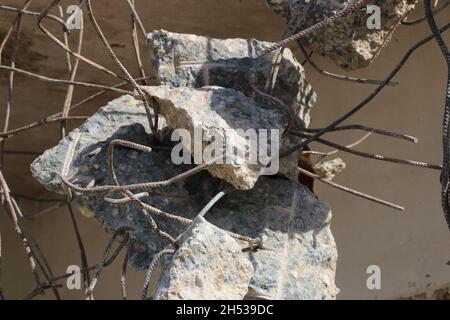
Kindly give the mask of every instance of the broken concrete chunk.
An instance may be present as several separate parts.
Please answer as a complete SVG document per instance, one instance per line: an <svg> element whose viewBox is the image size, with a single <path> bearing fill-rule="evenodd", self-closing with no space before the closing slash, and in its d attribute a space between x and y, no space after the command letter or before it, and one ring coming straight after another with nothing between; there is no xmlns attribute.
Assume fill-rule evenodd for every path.
<svg viewBox="0 0 450 320"><path fill-rule="evenodd" d="M215 162L206 168L214 176L225 180L237 188L245 190L253 187L265 166L270 162L269 158L279 152L280 136L288 125L288 119L281 111L264 109L240 92L233 89L227 89L219 87L208 87L197 89L183 87L179 88L173 88L166 86L146 87L146 92L158 101L161 114L166 120L169 127L175 129L186 129L189 133L189 137L183 137L182 142L193 157L196 164L206 163L210 161ZM262 143L267 143L267 148L261 153ZM267 137L259 137L262 129ZM275 140L271 131L276 129ZM296 162L292 162L291 166L296 167ZM207 152L208 145L212 152ZM220 155L220 160L213 160ZM200 146L200 153L196 152ZM260 141L264 139L268 141Z"/></svg>
<svg viewBox="0 0 450 320"><path fill-rule="evenodd" d="M88 175L92 169L102 169L99 164L95 164L95 168L92 167L102 150L106 142L114 136L131 135L130 130L136 132L145 131L149 120L145 119L146 114L141 101L137 100L132 95L125 95L108 103L108 105L100 109L82 125L69 133L67 137L61 140L58 145L46 151L39 158L35 160L31 166L33 176L43 185L51 191L63 192L62 183L59 177L61 173L67 152L72 144L76 143L75 155L72 161L73 162L68 173L68 177L76 179L80 182L89 183L93 178ZM160 128L166 127L164 119L159 122ZM146 139L140 139L146 143L149 142L148 136ZM134 150L131 154L137 154Z"/></svg>
<svg viewBox="0 0 450 320"><path fill-rule="evenodd" d="M262 240L264 248L256 252L249 251L244 254L251 263L254 270L249 287L261 297L285 299L334 299L338 290L334 282L337 255L336 248L329 226L331 214L329 208L301 184L278 177L261 177L251 191L237 191L225 196L204 218L219 228ZM67 151L74 138L78 135L78 141L67 178L79 186L94 185L108 185L112 183L108 170L107 159L108 143L113 139L118 138L138 143L149 145L150 135L145 111L142 104L130 96L123 96L103 107L79 128L73 131L55 147L47 151L33 162L31 169L35 178L47 188L62 193L63 189L59 176L62 170ZM149 264L154 254L167 246L168 242L157 235L149 226L140 209L130 203L121 205L105 202L103 194L81 194L74 192L74 199L109 230L115 230L126 225L135 229L132 233L131 265L144 270ZM223 183L205 171L180 182L164 188L138 191L163 192L183 196L177 199L168 199L153 193L141 199L146 203L166 212L193 219L216 193L223 188ZM117 148L114 156L118 179L122 184L165 180L189 169L191 165L175 165L171 160L170 151L156 148L150 153L132 151L126 148ZM154 216L160 228L176 238L186 230L186 226ZM122 198L121 194L110 197Z"/></svg>
<svg viewBox="0 0 450 320"><path fill-rule="evenodd" d="M283 109L285 113L290 114L292 128L304 128L308 126L310 121L309 113L316 100L316 95L311 86L306 80L303 67L295 58L289 49L285 50L281 60L277 82L271 95L282 101L282 105L260 95L258 91L265 91L265 86L272 67L272 56L266 56L257 58L255 53L273 44L252 39L216 39L197 35L173 33L163 30L158 30L148 35L149 43L152 54L152 63L156 70L161 84L177 87L189 87L218 86L234 89L243 93L263 105L269 107Z"/></svg>
<svg viewBox="0 0 450 320"><path fill-rule="evenodd" d="M309 35L301 40L308 50L312 50L330 58L338 65L345 69L352 70L366 67L375 59L390 40L395 30L401 22L415 7L417 0L373 0L364 2L361 8L351 13L346 17L325 27ZM316 0L310 11L306 11L310 1L298 0L267 0L268 5L286 18L286 21L293 21L297 26L293 34L313 25L330 16L345 6L348 0ZM381 16L378 26L374 15L379 7ZM304 23L299 21L304 18Z"/></svg>
<svg viewBox="0 0 450 320"><path fill-rule="evenodd" d="M331 216L331 210L304 186L297 183L282 179L273 179L266 177L261 177L255 187L249 191L235 193L228 196L213 209L211 213L206 216L207 220L221 228L263 240L263 249L253 252L247 252L248 257L252 262L255 272L250 283L253 292L257 292L259 296L268 299L294 300L299 299L335 299L338 290L334 283L337 254L335 243L329 227Z"/></svg>
<svg viewBox="0 0 450 320"><path fill-rule="evenodd" d="M142 102L129 95L125 95L112 101L106 106L100 109L81 126L69 133L67 137L61 140L58 145L46 151L31 164L31 170L35 179L51 191L63 193L64 189L60 176L65 162L67 152L78 136L72 163L66 178L80 187L92 186L109 185L113 183L108 167L107 152L109 143L115 139L121 139L149 146L151 142L151 132ZM160 251L168 243L159 238L149 226L139 209L131 204L116 205L105 201L102 193L89 193L81 194L73 191L74 199L78 201L83 215L88 216L94 215L108 230L115 230L123 226L129 226L135 229L132 237L135 241L133 253L131 258L134 265L139 268L145 268L154 252ZM156 148L150 154L125 148L116 148L114 155L116 171L119 182L130 184L134 183L166 180L194 167L186 164L176 165L171 161L170 152ZM197 203L189 198L190 194L183 183L179 183L156 190L141 190L168 193L186 197L186 199L174 200L156 196L141 198L144 202L167 212L182 216L190 216L194 212L201 210L201 203ZM175 236L181 233L181 225L173 225L166 220L154 218L162 229ZM124 198L119 194L110 194L111 198ZM161 127L165 123L164 119L160 118ZM163 134L167 129L161 129Z"/></svg>
<svg viewBox="0 0 450 320"><path fill-rule="evenodd" d="M315 172L316 173L323 178L329 180L333 180L336 175L344 170L345 170L346 166L345 162L340 158L336 158L328 161L321 162L314 166L313 168Z"/></svg>
<svg viewBox="0 0 450 320"><path fill-rule="evenodd" d="M191 300L242 300L247 293L250 280L253 275L253 267L249 260L244 256L238 243L224 231L207 222L204 218L198 217L186 232L181 235L180 246L172 257L171 255L163 265L163 271L156 287L154 299L159 300L176 300L180 299Z"/></svg>
<svg viewBox="0 0 450 320"><path fill-rule="evenodd" d="M218 86L234 89L243 93L263 108L282 110L289 118L289 125L291 129L302 129L309 126L310 120L310 111L316 101L317 95L307 81L303 67L295 58L289 48L284 51L280 62L277 80L270 95L265 94L267 81L273 65L272 56L256 57L257 52L273 44L272 43L248 39L216 39L197 35L173 33L163 30L158 30L148 35L149 43L152 54L152 63L156 70L161 84L177 87L189 87ZM280 159L279 168L279 173L293 180L297 180L296 165L300 152L295 152L292 156ZM281 145L287 149L298 144L299 140L283 134Z"/></svg>

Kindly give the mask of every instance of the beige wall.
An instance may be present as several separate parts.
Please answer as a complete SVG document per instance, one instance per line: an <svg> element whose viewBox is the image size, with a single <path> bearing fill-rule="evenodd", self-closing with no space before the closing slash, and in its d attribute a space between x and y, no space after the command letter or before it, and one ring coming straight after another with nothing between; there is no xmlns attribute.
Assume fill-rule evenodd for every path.
<svg viewBox="0 0 450 320"><path fill-rule="evenodd" d="M332 226L339 253L336 282L342 291L338 298L397 298L433 291L450 284L450 237L440 208L438 172L378 162L341 154L348 166L347 170L337 178L337 182L403 205L407 211L402 214L319 184L316 189L320 197L331 205L334 215ZM441 158L441 122L446 76L445 65L434 41L420 49L407 64L396 79L402 84L394 88L388 88L363 111L349 121L411 134L421 139L419 144L415 145L382 137L373 136L358 148L368 151L399 157L439 163ZM137 0L147 31L162 28L177 32L194 33L219 37L252 37L263 40L277 40L284 23L259 0L182 0L147 1ZM67 211L60 209L42 218L25 222L25 228L40 244L56 274L63 273L68 264L79 264L79 255ZM371 87L328 79L316 73L307 66L307 78L318 92L318 102L314 109L312 126L318 127L325 125L360 101L371 91ZM65 88L45 84L18 76L12 123L15 128L61 109ZM3 247L3 269L2 282L9 298L23 297L32 287L32 280L22 248L3 212L0 216L0 229ZM65 63L60 49L53 45L37 30L34 19L26 18L24 38L29 43L21 54L22 66L56 77L66 75ZM116 1L96 0L94 4L101 23L112 43L119 44L115 49L119 56L132 71L136 71L128 34L129 18L124 1ZM350 75L377 78L383 78L396 64L408 47L429 33L427 24L416 27L401 27L395 35L390 45L371 67ZM29 164L33 157L8 155L5 164L5 174L13 192L31 194L37 197L53 197L34 182L29 173ZM58 125L52 125L12 138L7 144L7 149L42 151L58 142ZM97 222L78 216L90 263L99 261L108 236ZM119 298L120 259L115 265L105 270L95 293L98 298ZM97 42L93 32L87 32L85 53L93 59L113 68L112 64ZM382 290L369 291L366 287L366 268L373 264L381 266L382 275ZM93 82L114 83L114 79L110 79L82 64L80 79ZM143 281L143 273L130 272L129 279L130 297L137 297ZM114 96L109 94L80 109L76 114L90 114ZM358 134L330 134L333 140L343 143L351 142ZM35 212L49 205L21 201L28 214ZM5 30L13 15L0 12L0 32ZM4 101L7 82L3 75L0 81L0 101ZM342 72L323 59L317 59L318 63L330 70ZM76 88L76 102L92 91ZM80 292L64 290L64 296L68 298L80 298ZM38 0L33 7L39 9L48 1ZM449 20L450 14L444 14L438 20L442 23ZM78 1L62 1L66 6ZM16 5L15 0L1 2Z"/></svg>

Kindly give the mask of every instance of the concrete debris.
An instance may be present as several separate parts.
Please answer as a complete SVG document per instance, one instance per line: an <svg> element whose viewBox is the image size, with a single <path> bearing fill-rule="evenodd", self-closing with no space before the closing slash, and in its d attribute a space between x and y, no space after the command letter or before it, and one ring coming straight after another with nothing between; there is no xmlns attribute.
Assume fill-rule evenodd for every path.
<svg viewBox="0 0 450 320"><path fill-rule="evenodd" d="M173 88L167 86L146 87L146 92L158 101L160 113L166 120L169 128L184 129L190 133L181 139L185 150L189 155L188 162L193 155L196 165L211 161L215 162L206 168L213 176L224 179L235 187L244 190L252 188L268 163L271 156L279 152L279 137L288 125L288 119L280 110L272 109L264 109L240 92L233 89L227 89L220 87L206 87L199 89L194 89L185 87ZM267 134L267 152L261 152L258 136L263 129ZM276 135L274 140L271 132L276 129ZM219 156L221 160L213 160Z"/></svg>
<svg viewBox="0 0 450 320"><path fill-rule="evenodd" d="M329 180L333 180L336 175L344 170L345 170L346 166L345 162L340 158L336 158L328 161L321 162L313 167L314 170L316 174L317 174L323 178Z"/></svg>
<svg viewBox="0 0 450 320"><path fill-rule="evenodd" d="M288 116L290 129L302 129L308 127L310 122L310 111L317 99L316 94L306 79L303 66L298 62L289 49L285 50L281 58L277 79L270 95L266 94L266 87L272 67L272 56L256 57L256 52L273 44L253 39L217 39L189 34L174 33L163 30L153 31L148 37L153 67L157 70L157 74L161 84L176 87L187 87L200 88L204 86L218 86L237 90L252 100L262 108L280 110ZM288 157L279 160L279 173L294 180L298 179L295 168L298 161L299 151ZM297 144L298 140L286 134L282 134L280 143L283 148L287 149Z"/></svg>
<svg viewBox="0 0 450 320"><path fill-rule="evenodd" d="M365 1L361 9L351 13L346 17L300 40L308 49L328 57L341 67L348 70L352 70L367 67L379 54L392 38L393 34L398 26L415 7L417 0L395 0L389 1L379 0ZM332 15L337 11L343 8L348 0L316 0L310 11L307 11L310 1L300 0L266 0L267 4L277 12L282 14L287 21L293 21L295 28L292 34L311 26ZM378 22L374 18L379 7L380 18Z"/></svg>
<svg viewBox="0 0 450 320"><path fill-rule="evenodd" d="M162 268L163 272L156 287L154 298L158 300L162 299L167 300L242 300L247 293L250 280L253 274L253 269L252 265L242 252L238 243L227 233L211 224L200 216L193 223L186 232L181 235L180 246L172 257L168 259Z"/></svg>
<svg viewBox="0 0 450 320"><path fill-rule="evenodd" d="M178 245L173 255L162 258L163 267L153 297L159 299L334 299L338 291L334 283L337 255L336 246L330 230L331 210L297 180L298 152L281 160L279 172L292 180L277 175L267 176L267 168L279 158L274 154L299 142L285 134L286 128L301 130L310 124L309 112L316 100L316 94L306 80L303 68L288 49L282 54L277 81L271 81L272 57L256 57L256 52L272 44L255 40L237 39L222 40L192 35L178 34L160 30L148 35L152 57L161 85L144 88L160 111L158 138L154 137L148 126L146 113L141 102L129 95L118 98L102 108L83 124L33 162L31 168L34 178L51 190L61 193L66 189L60 178L62 174L75 185L86 188L113 184L108 165L108 147L113 139L121 139L153 147L151 152L142 152L121 147L114 151L114 167L120 184L165 181L210 160L216 160L201 172L162 188L146 190L134 190L143 202L164 212L194 220L189 226L150 212L159 228L177 240ZM154 255L171 244L150 225L138 206L117 193L72 192L83 216L96 218L110 231L126 226L131 227L131 264L139 269L147 268ZM210 209L205 217L197 217L202 208L220 191L232 186L237 190L226 196ZM323 163L321 168L329 178L343 168L342 162ZM261 249L249 248L249 243L232 238L229 232L262 241ZM224 154L225 164L217 163L217 157ZM277 129L278 136L272 136L272 129Z"/></svg>
<svg viewBox="0 0 450 320"><path fill-rule="evenodd" d="M216 204L205 217L207 221L221 229L262 240L264 249L255 251L244 250L243 254L253 267L250 281L243 279L239 288L246 286L250 287L247 297L257 296L272 299L334 299L338 291L334 283L337 255L336 246L329 227L332 211L302 184L279 177L260 177L252 190L232 192ZM31 167L34 177L42 184L51 190L62 193L64 189L60 177L68 150L74 147L74 155L66 178L80 186L98 186L112 184L107 163L107 150L109 142L114 139L122 139L147 145L152 142L143 105L131 96L126 95L111 102L102 108L82 125L34 161ZM125 225L135 229L131 234L132 241L131 264L139 269L146 269L153 255L167 246L168 242L156 234L148 224L140 209L131 203L119 205L104 201L104 194L73 192L74 198L84 210L86 216L94 215L108 230L116 230ZM224 187L224 182L205 171L167 187L153 190L138 190L150 192L142 201L166 212L193 219L213 196ZM170 151L156 147L150 154L118 147L114 156L119 183L133 183L165 180L194 167L186 164L176 165L171 161ZM159 228L176 238L186 230L186 226L154 216ZM163 192L178 195L178 199L165 198L155 193ZM123 198L120 194L111 194L111 198ZM167 128L162 128L161 132L171 133ZM232 294L242 295L242 289ZM203 283L205 287L212 288L210 284ZM206 241L204 246L212 250ZM242 241L241 246L246 247L246 243Z"/></svg>
<svg viewBox="0 0 450 320"><path fill-rule="evenodd" d="M317 98L316 94L306 79L304 69L289 49L285 50L280 63L280 68L277 81L271 94L275 100L263 96L257 92L266 92L265 88L272 66L272 58L268 56L257 58L255 53L273 44L269 42L258 41L254 39L217 39L195 35L174 33L163 30L151 32L148 37L153 67L157 70L158 79L162 85L170 85L176 87L190 87L199 88L205 86L217 86L234 89L241 92L261 105L270 108L278 108L290 115L292 128L304 128L309 126L310 118L309 113Z"/></svg>

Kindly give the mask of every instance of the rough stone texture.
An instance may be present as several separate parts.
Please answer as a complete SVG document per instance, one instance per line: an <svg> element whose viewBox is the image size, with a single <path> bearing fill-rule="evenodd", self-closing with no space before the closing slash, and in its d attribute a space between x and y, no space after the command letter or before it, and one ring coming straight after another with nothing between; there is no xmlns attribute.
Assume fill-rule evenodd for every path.
<svg viewBox="0 0 450 320"><path fill-rule="evenodd" d="M153 31L148 36L151 53L152 63L157 72L158 77L161 84L177 87L188 87L219 86L240 91L260 106L269 109L279 109L289 116L291 129L301 129L309 126L310 120L310 111L318 97L306 79L303 66L298 62L289 49L284 51L280 64L278 77L272 95L282 102L280 103L262 96L256 90L265 92L266 83L272 67L272 59L270 55L258 58L255 53L273 43L258 41L254 39L217 39L189 34L174 33L163 30ZM300 152L295 152L288 157L281 159L279 173L296 181L297 175L295 168ZM299 140L287 135L282 135L281 145L288 148L297 144Z"/></svg>
<svg viewBox="0 0 450 320"><path fill-rule="evenodd" d="M162 30L152 32L148 36L152 62L161 84L177 87L190 87L217 86L234 89L243 93L263 105L273 108L273 103L257 94L253 87L263 92L272 66L272 57L268 56L256 58L256 52L269 46L271 42L264 42L251 39L217 39L195 35L174 33ZM308 127L310 120L309 112L316 100L316 95L311 86L306 80L304 69L288 48L284 52L280 65L279 76L272 95L281 100L285 106L276 103L274 107L283 109L291 115L293 127Z"/></svg>
<svg viewBox="0 0 450 320"><path fill-rule="evenodd" d="M223 229L263 240L264 250L244 253L255 269L250 282L251 292L248 297L257 297L288 299L333 299L338 291L334 283L337 254L336 247L329 226L331 214L330 209L305 187L293 181L277 177L261 177L251 191L235 191L224 198L204 217L211 223ZM35 178L46 187L57 192L63 191L59 175L69 146L75 137L79 139L68 177L76 184L85 186L93 182L97 185L111 184L111 179L107 170L106 153L108 142L115 138L119 138L145 144L149 143L149 131L143 106L130 96L124 96L113 101L101 109L79 128L73 131L55 147L47 151L33 162L32 171ZM122 226L131 226L136 229L131 235L134 242L131 258L132 264L138 268L145 268L154 254L166 246L167 242L157 237L148 226L139 209L131 204L115 205L105 202L99 194L73 194L86 212L92 212L107 229L114 230ZM150 153L144 153L118 148L114 156L120 183L134 183L146 181L161 181L191 168L185 165L177 166L172 163L168 152L156 150ZM203 172L177 184L154 191L197 196L184 200L171 200L153 196L141 199L147 203L167 212L191 218L195 217L206 203L223 187L223 181L212 177L209 173ZM174 223L154 217L160 227L175 237L181 234L186 228Z"/></svg>
<svg viewBox="0 0 450 320"><path fill-rule="evenodd" d="M239 189L246 190L252 188L269 160L260 161L263 155L258 152L259 148L258 140L254 141L248 141L244 134L248 130L255 130L257 134L261 129L269 130L277 129L280 136L288 125L288 119L281 111L274 109L264 109L240 92L233 89L227 89L220 87L206 87L198 89L184 87L178 88L172 88L168 86L161 86L157 87L146 87L146 91L158 101L161 115L166 119L168 126L174 129L185 129L189 131L191 139L184 139L183 143L193 156L195 148L194 143L202 147L199 159L193 158L199 164L214 160L219 155L223 164L214 163L206 168L214 176L223 179ZM280 142L270 140L272 135L268 134L268 150L265 155L270 156L271 144L278 151ZM210 155L206 155L203 151L208 145L213 146L214 141L218 149ZM227 155L227 151L231 148L236 149L237 153ZM201 136L196 138L195 130L198 130ZM296 161L290 164L295 167ZM202 143L197 139L203 139Z"/></svg>
<svg viewBox="0 0 450 320"><path fill-rule="evenodd" d="M278 178L274 179L262 177L253 190L237 193L228 197L215 208L206 218L211 222L224 229L262 239L264 248L256 252L247 252L248 256L254 267L255 273L250 283L250 288L260 296L272 299L334 299L338 291L334 283L335 270L337 255L335 244L329 226L331 215L330 209L304 186L294 182Z"/></svg>
<svg viewBox="0 0 450 320"><path fill-rule="evenodd" d="M321 162L313 167L315 173L328 180L333 180L336 175L344 170L345 170L346 166L345 162L340 158L336 158L328 161Z"/></svg>
<svg viewBox="0 0 450 320"><path fill-rule="evenodd" d="M309 49L331 58L335 63L345 69L351 70L366 67L378 56L382 48L387 45L399 24L415 7L417 0L367 0L362 8L350 14L346 17L305 38L301 41ZM320 21L325 17L330 16L343 7L347 0L316 0L316 4L307 15L305 23L297 28L297 32ZM289 21L294 12L303 11L306 5L304 0L267 0L268 5L283 16ZM370 16L366 10L366 5L378 5L381 9L381 29L370 30L367 26L367 20Z"/></svg>
<svg viewBox="0 0 450 320"><path fill-rule="evenodd" d="M111 185L113 183L108 169L107 150L109 142L115 139L122 139L146 145L150 145L150 132L145 111L141 102L128 94L112 101L106 106L102 108L78 128L74 130L56 146L48 150L31 164L31 170L34 177L43 185L50 190L60 193L64 191L63 185L60 177L68 149L75 139L79 136L72 164L67 176L69 180L81 186ZM135 244L132 258L133 264L139 268L145 268L153 253L161 250L168 243L161 240L149 227L140 210L130 204L118 206L104 201L101 194L81 194L74 192L73 195L78 202L82 213L86 216L94 216L103 224L106 229L115 230L123 226L131 226L135 228L134 236ZM123 148L117 148L114 155L117 175L120 183L135 183L147 181L158 181L165 180L193 167L188 165L174 165L168 152L157 150L151 153L144 153ZM150 197L142 199L147 203L160 209L182 216L190 216L201 209L201 204L186 200L175 201L157 197ZM189 196L189 192L183 182L156 191ZM160 227L174 235L181 234L180 226L155 218ZM164 126L164 119L160 119L160 125ZM123 198L120 194L116 198Z"/></svg>
<svg viewBox="0 0 450 320"><path fill-rule="evenodd" d="M193 223L186 232L181 235L180 246L173 256L162 267L163 272L156 287L154 298L158 300L162 299L169 300L185 299L190 300L242 300L247 293L250 280L253 274L253 267L249 260L244 256L238 243L224 231L207 222L204 218L200 217L195 219Z"/></svg>

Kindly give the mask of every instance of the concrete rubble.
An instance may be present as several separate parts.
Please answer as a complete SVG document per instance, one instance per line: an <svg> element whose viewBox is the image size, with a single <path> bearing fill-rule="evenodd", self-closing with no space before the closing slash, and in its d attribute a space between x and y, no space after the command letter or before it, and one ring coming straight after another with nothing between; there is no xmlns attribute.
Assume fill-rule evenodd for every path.
<svg viewBox="0 0 450 320"><path fill-rule="evenodd" d="M257 52L271 45L271 43L250 39L218 39L202 36L169 32L164 30L157 30L148 35L152 63L157 72L157 76L160 84L176 87L184 87L199 88L205 86L218 86L237 90L242 93L263 108L280 110L288 116L290 129L300 130L309 126L310 120L310 112L316 101L317 96L310 84L307 82L303 66L297 60L289 49L284 50L279 66L279 73L270 98L260 92L266 92L265 88L272 66L272 56L256 57ZM286 158L280 159L279 172L285 176L293 179L297 179L297 173L294 169L298 161L299 151ZM298 143L298 139L294 140L288 135L282 134L280 144L284 148L288 148Z"/></svg>
<svg viewBox="0 0 450 320"><path fill-rule="evenodd" d="M348 70L352 70L367 67L379 55L381 51L389 42L398 26L415 7L417 0L394 0L390 1L378 0L365 1L361 9L351 13L346 17L302 39L302 44L308 49L328 57L341 67ZM300 0L266 0L267 4L278 13L282 14L286 21L294 21L295 29L292 34L315 24L332 15L338 10L342 9L349 0L315 0L307 14L303 14L310 1ZM380 27L369 29L367 21L374 12L367 12L367 5L374 5L380 7L381 17ZM368 22L370 26L372 21ZM298 17L295 16L300 13Z"/></svg>
<svg viewBox="0 0 450 320"><path fill-rule="evenodd" d="M227 233L211 224L200 216L192 224L187 231L181 235L180 246L172 257L165 262L166 266L161 267L163 271L155 290L155 299L174 300L180 299L199 300L242 300L248 292L249 283L253 273L253 267L249 260L244 256L238 243Z"/></svg>
<svg viewBox="0 0 450 320"><path fill-rule="evenodd" d="M312 87L307 81L303 67L296 59L289 49L285 50L281 60L278 80L271 94L283 103L276 103L260 95L258 91L265 92L266 82L272 66L272 56L256 57L257 52L271 45L271 43L250 39L216 39L202 36L174 33L163 30L151 32L148 37L153 67L157 70L157 75L161 85L169 85L175 87L185 87L198 88L206 86L218 86L237 90L241 92L267 108L278 108L290 115L292 128L304 128L309 126L310 120L309 112L315 103L317 96Z"/></svg>
<svg viewBox="0 0 450 320"><path fill-rule="evenodd" d="M220 201L206 216L207 221L223 229L262 240L264 248L255 252L245 252L245 256L251 263L254 270L249 287L255 297L290 299L333 299L337 292L334 280L337 256L336 248L329 226L331 210L304 186L296 182L278 177L260 177L254 188L248 191L235 191ZM62 170L68 149L77 141L73 159L67 179L80 186L108 185L112 183L107 167L107 144L114 139L122 139L148 145L150 133L143 105L131 96L126 95L115 100L102 108L81 126L73 131L56 146L48 150L33 162L31 167L33 175L42 185L55 192L62 193L64 189L59 176ZM138 269L145 269L153 255L169 244L155 234L148 225L139 208L131 204L118 205L103 201L103 194L73 192L74 197L86 216L93 216L109 230L115 230L123 226L130 226L136 230L132 233L133 245L131 262ZM166 212L193 219L224 183L204 171L172 186L150 191L170 193L185 196L185 199L166 199L154 195L141 199L146 203ZM114 152L118 178L121 183L133 183L164 180L190 169L191 165L173 165L169 151L155 149L151 154L119 148ZM160 228L175 237L183 233L185 226L156 217L154 217ZM244 248L247 243L240 243Z"/></svg>
<svg viewBox="0 0 450 320"><path fill-rule="evenodd" d="M165 212L195 220L189 227L157 216L153 217L160 228L175 238L180 237L180 246L174 254L163 259L163 272L158 278L153 298L164 299L335 299L338 290L334 282L337 256L336 246L330 228L331 212L328 206L317 198L309 189L288 176L259 176L248 169L240 174L236 165L232 175L223 173L230 168L210 168L164 188L137 191L146 193L142 201ZM309 111L315 99L315 94L305 79L303 69L287 49L284 54L278 84L273 93L274 98L283 102L272 104L255 92L254 87L263 92L271 59L253 57L254 49L270 44L252 40L222 40L158 31L149 36L154 61L162 85L145 88L159 103L161 113L159 137L164 147L153 146L152 152L141 152L124 148L117 148L114 155L117 178L121 184L163 181L193 168L194 164L175 164L171 158L171 150L177 143L170 140L173 129L183 128L189 131L196 125L206 129L253 128L285 128L287 114L292 115L290 124L298 129L309 125ZM113 184L108 168L107 153L109 143L116 138L146 145L151 145L153 141L142 102L129 95L125 95L110 102L55 146L36 159L31 166L33 176L43 185L54 192L63 193L64 187L60 177L63 171L67 179L78 186L91 187ZM105 193L72 193L84 216L95 217L109 231L125 226L132 227L131 264L138 269L147 268L153 256L170 244L157 234L148 224L140 209L133 203L118 204L104 199ZM204 219L195 217L219 190L237 188L214 205ZM260 240L263 247L256 250L248 248L248 242L234 240L226 231ZM280 167L295 171L298 159L296 155ZM123 198L121 194L107 194L111 198ZM286 147L291 142L286 138L281 144ZM73 153L72 161L67 161L67 153ZM164 197L161 193L178 195L170 198Z"/></svg>
<svg viewBox="0 0 450 320"><path fill-rule="evenodd" d="M261 161L257 146L257 141L246 140L245 131L250 130L277 130L281 133L288 125L288 118L279 110L274 109L268 110L258 105L242 93L233 89L228 89L220 87L206 87L197 89L184 87L174 88L167 86L146 87L146 92L158 101L161 115L165 118L169 127L188 130L190 139L183 139L181 143L186 144L185 150L194 156L197 139L193 138L199 134L202 141L202 150L206 150L206 146L217 146L216 150L207 154L203 151L194 161L199 164L214 161L214 163L206 168L213 176L224 179L238 189L247 190L253 187L269 161ZM266 156L271 156L270 150L274 149L278 151L280 146L278 139L272 141L269 133ZM232 148L239 152L227 155L227 148ZM213 160L220 155L220 162Z"/></svg>
<svg viewBox="0 0 450 320"><path fill-rule="evenodd" d="M313 167L315 173L322 177L323 178L329 180L333 180L336 175L344 170L345 170L346 166L345 162L340 158L336 158L331 160L320 162Z"/></svg>

